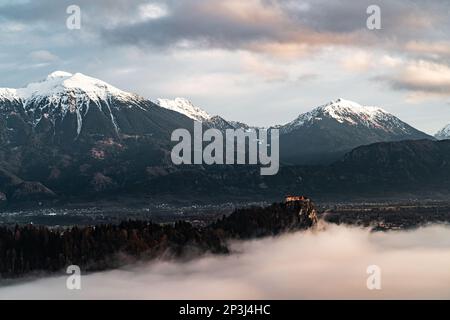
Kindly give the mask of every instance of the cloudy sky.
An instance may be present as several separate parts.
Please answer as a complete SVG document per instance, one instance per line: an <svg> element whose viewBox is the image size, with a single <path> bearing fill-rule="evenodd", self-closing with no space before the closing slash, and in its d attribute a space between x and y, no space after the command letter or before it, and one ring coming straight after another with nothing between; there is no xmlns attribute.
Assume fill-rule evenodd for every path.
<svg viewBox="0 0 450 320"><path fill-rule="evenodd" d="M138 93L151 99L185 97L211 113L257 125L283 124L313 107L340 97L368 105L379 105L420 129L432 134L450 121L450 2L446 0L404 0L398 1L376 0L304 0L170 0L164 1L94 0L0 0L0 87L20 87L43 78L52 71L59 70L83 73L106 81L122 89ZM381 30L369 30L366 25L367 7L376 3L381 9ZM81 30L68 30L66 8L73 3L81 7Z"/></svg>

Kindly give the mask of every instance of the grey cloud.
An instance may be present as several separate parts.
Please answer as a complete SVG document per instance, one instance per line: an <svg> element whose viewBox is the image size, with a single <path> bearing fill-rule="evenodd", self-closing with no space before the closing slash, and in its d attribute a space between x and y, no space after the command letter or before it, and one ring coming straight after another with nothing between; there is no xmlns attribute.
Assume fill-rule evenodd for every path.
<svg viewBox="0 0 450 320"><path fill-rule="evenodd" d="M186 0L182 1L168 1L171 15L162 19L127 25L121 25L111 29L104 29L102 34L110 41L115 43L136 44L163 47L172 46L183 40L193 41L200 45L223 48L249 48L249 43L288 43L292 42L321 45L340 43L356 46L393 47L397 50L402 50L405 42L415 39L429 39L437 36L435 27L439 26L440 30L448 30L440 35L440 39L446 39L450 28L448 17L449 3L437 0L424 3L412 0L399 1L395 2L384 0L376 2L381 8L383 30L369 31L366 27L366 8L374 2L370 0L356 1L332 0L304 1L305 5L298 11L291 0L261 0L259 5L255 5L255 9L260 8L283 13L281 21L269 23L255 18L239 19L221 10L222 1L214 0L207 2L209 10L205 10L205 1ZM340 37L354 34L354 37L348 41L339 40Z"/></svg>
<svg viewBox="0 0 450 320"><path fill-rule="evenodd" d="M36 61L47 62L55 61L59 59L59 57L58 57L52 53L46 50L39 50L31 52L30 56L31 58L32 59Z"/></svg>
<svg viewBox="0 0 450 320"><path fill-rule="evenodd" d="M312 81L315 80L319 78L319 75L314 73L306 73L297 77L297 81L302 82Z"/></svg>
<svg viewBox="0 0 450 320"><path fill-rule="evenodd" d="M205 6L205 1L188 0L183 1L169 1L169 8L170 12L169 16L158 19L138 23L126 24L109 29L103 29L102 34L107 40L116 43L147 45L159 47L169 47L176 46L179 42L184 40L193 42L198 46L203 46L233 49L238 49L250 41L262 41L268 39L275 39L281 36L278 29L269 23L239 21L233 16L220 11L214 12L213 1L208 1L209 5Z"/></svg>
<svg viewBox="0 0 450 320"><path fill-rule="evenodd" d="M239 19L222 10L222 1L214 0L208 2L208 10L205 10L204 1L190 0L183 1L169 1L171 15L162 19L135 24L118 26L114 28L103 30L103 35L109 40L116 43L137 44L146 44L152 46L172 46L183 40L194 41L199 45L223 48L248 48L249 43L268 42L308 42L308 38L302 39L302 33L311 32L330 32L335 34L357 31L365 28L365 21L366 17L364 3L343 6L340 0L333 3L315 3L310 5L310 9L305 12L298 12L290 6L286 6L285 1L265 1L261 2L260 8L274 11L279 8L285 13L279 21L267 21L255 19ZM255 4L255 11L259 6Z"/></svg>
<svg viewBox="0 0 450 320"><path fill-rule="evenodd" d="M334 58L344 52L350 56L359 50L388 55L405 61L422 59L450 67L450 25L448 0L403 0L399 1L377 0L382 10L382 30L370 31L365 28L366 7L374 2L370 0L345 1L341 0L244 0L171 0L165 1L153 0L76 0L18 0L10 1L0 0L0 59L0 87L18 87L43 78L47 74L58 69L89 74L110 82L124 89L141 93L151 97L177 94L199 99L204 106L238 119L243 115L248 116L258 106L269 111L261 124L272 124L273 115L269 101L275 101L297 115L299 105L322 102L324 93L341 96L359 86L361 94L357 98L370 96L373 102L390 102L403 95L403 91L429 90L436 91L448 90L408 84L391 74L385 75L384 83L394 90L387 91L383 97L374 94L369 81L355 81L356 72L349 70L341 70ZM292 73L289 81L263 84L266 78L251 76L241 64L243 54L255 54L275 69L290 70L290 66L299 69ZM233 91L232 83L217 98L218 91L197 90L193 87L197 80L211 78L220 79L218 86L239 80L254 85L243 91ZM158 19L139 20L139 6L149 2L166 4L169 14ZM82 9L82 29L75 31L67 30L65 23L67 6L76 2ZM42 63L33 52L46 51L60 58ZM230 109L229 105L240 105L244 102L255 107ZM206 59L197 58L197 53L209 52ZM323 81L313 81L315 76L303 75L308 73L317 74ZM135 70L124 74L120 69Z"/></svg>
<svg viewBox="0 0 450 320"><path fill-rule="evenodd" d="M42 0L36 1L32 0L30 1L12 1L0 6L0 17L7 20L11 20L27 22L42 21L51 24L56 21L65 20L67 7L74 4L79 6L84 12L91 14L95 13L99 23L106 21L111 14L118 15L131 14L136 6L147 1L141 0L131 2L124 0L95 0L97 1L81 0L74 1L72 0Z"/></svg>
<svg viewBox="0 0 450 320"><path fill-rule="evenodd" d="M421 60L412 62L402 63L394 68L390 72L373 78L374 81L378 81L386 83L394 90L402 90L425 94L434 94L450 96L450 69L447 65Z"/></svg>
<svg viewBox="0 0 450 320"><path fill-rule="evenodd" d="M431 93L440 94L450 96L450 83L443 85L436 85L429 83L419 83L421 84L410 83L407 81L400 79L390 79L388 78L384 80L390 85L392 89L399 90L403 90L416 92Z"/></svg>
<svg viewBox="0 0 450 320"><path fill-rule="evenodd" d="M135 21L139 11L139 6L149 1L102 0L92 1L80 0L76 2L82 9L83 25L97 41L105 41L110 44L147 46L157 48L169 48L179 46L180 42L187 42L194 46L233 49L259 50L258 44L272 43L276 44L293 43L320 46L340 44L354 46L384 47L401 52L408 41L415 40L434 41L447 40L450 32L450 23L448 16L450 9L450 2L439 0L426 1L410 0L396 1L380 0L376 2L381 8L383 29L375 31L366 30L366 8L374 2L370 0L352 1L339 0L329 1L322 0L308 1L276 0L223 1L219 0L184 0L150 1L156 4L161 3L168 7L170 14L162 18L144 21ZM64 22L67 16L65 10L74 1L68 0L58 1L42 0L26 2L9 2L1 7L0 20L47 24L49 32L66 32ZM245 17L241 8L229 8L246 3L249 15ZM412 52L422 57L424 52ZM273 11L272 17L264 14Z"/></svg>

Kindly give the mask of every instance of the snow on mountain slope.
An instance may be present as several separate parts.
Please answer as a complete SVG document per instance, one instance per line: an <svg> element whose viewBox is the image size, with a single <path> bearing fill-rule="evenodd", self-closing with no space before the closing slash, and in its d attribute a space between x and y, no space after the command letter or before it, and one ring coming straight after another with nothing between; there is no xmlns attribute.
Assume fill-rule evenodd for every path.
<svg viewBox="0 0 450 320"><path fill-rule="evenodd" d="M184 98L177 98L173 100L167 99L157 99L154 103L158 105L163 108L178 112L194 120L204 123L207 127L212 128L218 129L223 131L227 129L241 129L248 130L252 128L256 129L256 127L252 127L244 123L237 121L233 121L227 120L222 117L217 115L213 116L208 113L202 109L196 106L190 101Z"/></svg>
<svg viewBox="0 0 450 320"><path fill-rule="evenodd" d="M192 119L202 122L206 122L212 118L207 112L198 107L194 106L192 102L184 98L177 98L173 100L167 99L158 99L154 102L161 107L164 108L181 113Z"/></svg>
<svg viewBox="0 0 450 320"><path fill-rule="evenodd" d="M80 108L83 104L88 105L91 101L99 107L101 102L108 104L112 98L133 104L144 99L137 95L126 92L102 81L79 73L73 74L62 71L57 71L48 75L46 79L39 82L31 83L23 88L16 89L0 88L0 101L21 101L26 111L28 111L38 106L42 108L61 106L63 113L67 112L69 108L74 112L74 108Z"/></svg>
<svg viewBox="0 0 450 320"><path fill-rule="evenodd" d="M150 135L161 137L168 131L181 126L187 126L192 122L185 116L180 114L175 116L170 112L157 106L149 100L135 94L123 91L103 81L78 73L73 74L61 71L50 73L43 81L31 83L24 88L14 89L0 89L0 116L10 120L9 123L17 127L15 131L21 131L25 133L20 136L26 139L26 132L40 132L53 137L57 137L58 141L75 141L80 137L108 137L117 138L121 135Z"/></svg>
<svg viewBox="0 0 450 320"><path fill-rule="evenodd" d="M449 124L435 134L435 138L439 140L441 140L450 139L450 124Z"/></svg>
<svg viewBox="0 0 450 320"><path fill-rule="evenodd" d="M106 101L113 96L117 99L128 100L134 100L138 96L123 91L100 80L78 73L73 74L61 71L57 71L48 75L46 79L40 82L29 84L27 87L16 90L18 96L25 101L39 101L43 99L48 99L48 102L54 104L59 103L64 96L71 96L78 99L88 99L94 102L98 102L101 100Z"/></svg>
<svg viewBox="0 0 450 320"><path fill-rule="evenodd" d="M17 92L17 89L7 88L0 88L0 102L11 101L19 101L20 99L20 98Z"/></svg>
<svg viewBox="0 0 450 320"><path fill-rule="evenodd" d="M352 101L342 99L338 99L316 108L309 112L302 114L292 122L280 127L282 133L288 133L303 126L309 126L322 121L325 119L333 119L339 123L354 126L360 125L369 128L380 129L387 132L400 131L407 133L408 129L407 125L396 117L379 107L374 107L364 106Z"/></svg>
<svg viewBox="0 0 450 320"><path fill-rule="evenodd" d="M64 71L57 71L48 75L43 81L31 83L24 88L14 89L0 89L0 101L4 104L9 101L10 104L20 102L27 114L31 117L32 121L35 125L44 117L54 119L64 119L67 114L76 114L77 122L77 134L81 133L83 118L91 107L96 107L104 113L107 113L111 120L116 132L118 131L114 116L111 110L112 101L119 101L123 104L129 107L139 107L139 103L143 101L144 99L134 94L128 93L102 81L79 73L72 74Z"/></svg>
<svg viewBox="0 0 450 320"><path fill-rule="evenodd" d="M301 115L291 122L283 126L278 127L280 131L280 152L281 160L287 163L298 164L305 164L330 163L339 159L347 152L359 146L382 142L406 140L432 139L434 138L414 128L381 108L375 107L366 107L354 102L342 99L337 99Z"/></svg>
<svg viewBox="0 0 450 320"><path fill-rule="evenodd" d="M184 98L168 99L157 99L154 103L137 95L123 91L103 81L78 73L73 74L62 71L57 71L48 75L43 81L31 83L24 88L16 89L0 89L0 108L7 112L16 111L12 106L16 105L16 109L23 109L30 117L34 126L44 117L54 122L63 120L68 114L77 116L77 135L79 135L85 122L85 117L92 108L99 110L109 118L117 134L119 130L114 109L126 107L131 108L136 107L144 110L155 104L161 107L178 113L191 119L203 122L212 127L223 129L247 126L240 123L230 123L218 116L214 117Z"/></svg>

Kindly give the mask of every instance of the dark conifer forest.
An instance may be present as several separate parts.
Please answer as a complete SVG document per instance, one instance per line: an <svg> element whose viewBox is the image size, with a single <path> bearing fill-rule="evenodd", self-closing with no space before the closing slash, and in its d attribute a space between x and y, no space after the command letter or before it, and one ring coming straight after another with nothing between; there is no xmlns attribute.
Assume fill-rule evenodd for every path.
<svg viewBox="0 0 450 320"><path fill-rule="evenodd" d="M245 239L276 235L285 232L294 231L311 227L317 222L316 212L311 201L307 200L290 203L274 204L266 208L256 207L237 210L233 213L205 227L195 227L187 222L177 222L173 224L158 224L147 221L126 221L116 225L108 224L83 227L75 226L68 228L51 228L43 226L27 225L11 227L0 227L0 273L3 278L11 278L39 272L51 273L60 271L70 265L78 265L84 271L98 271L118 267L139 260L149 260L157 258L168 259L184 259L206 253L217 254L225 254L229 252L228 239Z"/></svg>

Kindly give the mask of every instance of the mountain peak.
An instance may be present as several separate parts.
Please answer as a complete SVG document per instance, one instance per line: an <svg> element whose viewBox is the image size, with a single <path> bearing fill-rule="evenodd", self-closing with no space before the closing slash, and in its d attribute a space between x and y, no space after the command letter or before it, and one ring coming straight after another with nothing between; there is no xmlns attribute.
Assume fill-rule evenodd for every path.
<svg viewBox="0 0 450 320"><path fill-rule="evenodd" d="M112 108L135 108L142 109L146 107L145 99L133 94L121 90L101 80L78 73L73 74L63 71L55 71L39 82L33 82L22 88L16 89L0 89L0 100L4 106L4 110L19 108L27 113L33 126L37 126L42 119L49 119L54 124L59 121L66 121L66 116L70 115L63 129L69 131L75 128L76 132L72 137L76 138L80 134L85 119L88 115L90 109L100 110L100 113L93 113L97 120L92 120L98 124L103 121L106 134L113 132L118 133L119 128ZM96 114L104 115L98 118Z"/></svg>
<svg viewBox="0 0 450 320"><path fill-rule="evenodd" d="M450 124L449 124L435 134L435 138L439 140L441 140L450 139Z"/></svg>
<svg viewBox="0 0 450 320"><path fill-rule="evenodd" d="M48 81L50 79L51 79L67 77L71 77L72 75L73 74L63 71L55 71L51 73L47 76Z"/></svg>
<svg viewBox="0 0 450 320"><path fill-rule="evenodd" d="M19 98L17 94L17 90L16 89L8 88L0 88L0 101L5 101L19 100Z"/></svg>
<svg viewBox="0 0 450 320"><path fill-rule="evenodd" d="M389 113L383 109L379 107L368 106L364 106L358 103L353 101L340 98L337 99L332 101L318 108L321 108L325 110L342 110L357 113L374 114L380 112L385 113Z"/></svg>
<svg viewBox="0 0 450 320"><path fill-rule="evenodd" d="M158 99L154 102L158 105L163 108L178 112L192 119L203 122L210 120L212 116L202 109L194 105L189 99L179 97L172 100L170 99Z"/></svg>
<svg viewBox="0 0 450 320"><path fill-rule="evenodd" d="M121 90L101 80L78 73L73 74L65 71L56 71L49 74L44 80L28 84L26 87L14 90L17 97L26 102L30 101L47 99L51 102L59 102L65 96L84 98L94 101L106 100L112 96L122 100L132 98L134 95Z"/></svg>
<svg viewBox="0 0 450 320"><path fill-rule="evenodd" d="M377 142L407 140L432 139L430 136L412 127L395 116L378 107L363 106L355 102L340 98L327 103L299 116L293 121L280 128L280 152L283 161L287 163L302 164L330 163L337 160L347 152L359 146L372 144Z"/></svg>
<svg viewBox="0 0 450 320"><path fill-rule="evenodd" d="M311 111L302 114L293 121L281 127L284 132L295 130L299 127L304 126L309 126L322 121L325 119L335 121L342 125L361 126L381 129L388 132L395 128L402 130L406 129L405 124L393 115L379 107L367 106L363 106L356 102L340 98L338 98L323 105L315 108Z"/></svg>

